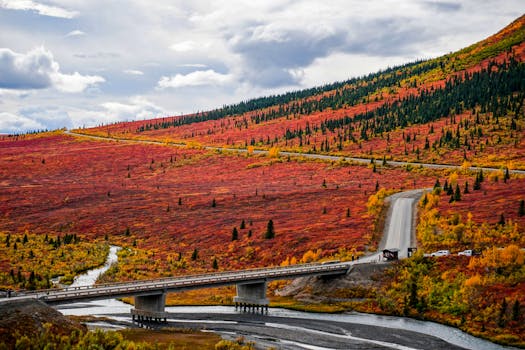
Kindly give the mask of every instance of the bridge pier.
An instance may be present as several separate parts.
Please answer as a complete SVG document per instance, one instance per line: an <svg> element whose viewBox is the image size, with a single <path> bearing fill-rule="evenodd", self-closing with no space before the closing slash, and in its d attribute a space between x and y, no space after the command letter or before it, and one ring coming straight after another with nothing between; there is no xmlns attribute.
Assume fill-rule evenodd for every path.
<svg viewBox="0 0 525 350"><path fill-rule="evenodd" d="M135 307L131 311L132 319L133 321L142 322L146 321L153 322L167 322L167 314L165 310L166 293L162 293L160 294L148 295L134 296L135 303Z"/></svg>
<svg viewBox="0 0 525 350"><path fill-rule="evenodd" d="M233 299L235 305L235 309L243 312L262 313L268 313L268 309L269 301L266 297L267 285L267 281L261 282L236 284L237 295Z"/></svg>

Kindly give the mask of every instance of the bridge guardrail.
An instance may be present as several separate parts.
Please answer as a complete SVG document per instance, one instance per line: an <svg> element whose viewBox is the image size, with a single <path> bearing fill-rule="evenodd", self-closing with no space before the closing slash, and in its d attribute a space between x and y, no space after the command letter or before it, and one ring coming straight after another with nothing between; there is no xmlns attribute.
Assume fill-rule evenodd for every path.
<svg viewBox="0 0 525 350"><path fill-rule="evenodd" d="M238 277L238 273L242 271L244 277L261 277L259 278L281 275L280 272L287 272L291 274L312 269L319 269L319 271L324 271L339 270L343 266L350 265L350 262L342 262L336 264L324 265L321 263L300 264L291 266L280 266L269 268L256 268L238 271L233 270L220 272L199 274L186 275L156 279L151 279L110 283L100 284L92 286L85 286L58 288L44 289L32 291L23 291L23 295L32 295L44 293L70 292L77 291L85 291L110 287L118 287L123 286L128 288L133 285L142 285L151 282L168 284L170 282L182 282L185 280L192 281L201 280L209 276L211 278L206 282L211 282L216 281L219 277L230 276ZM262 274L252 275L252 273L264 273ZM269 272L266 274L263 272Z"/></svg>
<svg viewBox="0 0 525 350"><path fill-rule="evenodd" d="M35 294L40 298L48 301L74 299L81 297L119 295L125 294L136 291L143 292L175 289L209 284L236 283L253 280L280 277L287 277L299 276L305 273L309 273L337 271L348 268L352 264L348 262L347 263L327 264L304 264L291 266L271 268L263 268L235 271L226 271L219 273L209 273L198 275L190 275L160 279L155 279L116 283L58 289L52 289L36 291L30 294Z"/></svg>

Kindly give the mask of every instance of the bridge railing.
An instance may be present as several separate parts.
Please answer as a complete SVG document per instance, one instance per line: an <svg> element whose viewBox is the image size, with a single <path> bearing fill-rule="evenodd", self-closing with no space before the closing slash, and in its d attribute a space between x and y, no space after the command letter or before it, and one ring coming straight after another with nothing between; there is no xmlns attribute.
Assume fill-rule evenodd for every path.
<svg viewBox="0 0 525 350"><path fill-rule="evenodd" d="M151 288L161 288L172 282L181 285L185 284L186 281L188 285L197 284L202 284L225 281L242 278L266 278L274 276L284 275L286 271L291 274L304 272L307 270L316 270L328 272L334 270L339 270L343 267L349 265L349 261L333 264L313 263L271 267L255 268L244 270L235 270L176 276L154 279L150 279L99 284L91 286L85 286L58 288L44 289L32 291L23 291L24 295L46 294L64 292L80 292L103 288L122 287L129 288L136 285L149 285L153 284Z"/></svg>

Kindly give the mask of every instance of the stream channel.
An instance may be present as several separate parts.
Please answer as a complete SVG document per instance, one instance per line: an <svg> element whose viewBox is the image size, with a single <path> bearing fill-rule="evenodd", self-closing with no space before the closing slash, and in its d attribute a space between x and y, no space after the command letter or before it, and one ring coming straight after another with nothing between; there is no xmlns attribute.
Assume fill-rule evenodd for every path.
<svg viewBox="0 0 525 350"><path fill-rule="evenodd" d="M242 335L247 340L255 341L259 346L280 349L309 349L313 350L330 349L398 349L406 350L423 349L467 349L480 350L511 349L515 348L501 346L472 336L455 328L431 322L421 321L403 317L385 316L353 312L340 314L334 314L302 312L278 308L270 308L268 315L239 313L231 306L181 306L179 307L166 307L166 311L170 313L167 326L189 328L204 329L215 332L227 339L234 339ZM56 306L58 310L65 315L75 315L104 317L107 321L87 323L91 327L98 327L106 329L119 329L133 326L130 313L132 306L114 299L109 299ZM105 265L77 277L71 286L84 286L94 284L98 276L106 272L112 264L118 261L117 253L120 248L112 245Z"/></svg>

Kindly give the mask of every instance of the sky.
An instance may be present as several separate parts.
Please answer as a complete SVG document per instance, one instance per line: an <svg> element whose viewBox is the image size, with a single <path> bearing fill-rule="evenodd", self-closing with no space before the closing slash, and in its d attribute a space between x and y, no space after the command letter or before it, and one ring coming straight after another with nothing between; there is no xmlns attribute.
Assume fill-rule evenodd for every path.
<svg viewBox="0 0 525 350"><path fill-rule="evenodd" d="M463 48L495 33L525 12L524 0L296 0L231 0L225 1L183 0L0 0L0 133L21 133L35 130L86 127L122 121L177 115L207 110L256 97L281 93L348 79L416 60L435 57Z"/></svg>

